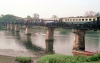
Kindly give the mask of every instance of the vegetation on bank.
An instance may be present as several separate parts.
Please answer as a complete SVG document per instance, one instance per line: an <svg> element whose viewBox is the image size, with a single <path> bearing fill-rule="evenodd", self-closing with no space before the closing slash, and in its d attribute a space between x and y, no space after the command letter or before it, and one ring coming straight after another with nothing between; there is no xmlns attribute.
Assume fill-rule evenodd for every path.
<svg viewBox="0 0 100 63"><path fill-rule="evenodd" d="M90 62L97 63L99 62L92 62L95 61L99 61L100 63L100 53L98 54L96 54L92 56L72 56L58 55L48 55L41 57L38 61L38 63L92 63Z"/></svg>
<svg viewBox="0 0 100 63"><path fill-rule="evenodd" d="M16 61L20 62L21 63L31 63L32 61L31 57L24 57L18 56L20 57L16 57Z"/></svg>
<svg viewBox="0 0 100 63"><path fill-rule="evenodd" d="M4 30L5 28L2 26L0 26L0 30Z"/></svg>

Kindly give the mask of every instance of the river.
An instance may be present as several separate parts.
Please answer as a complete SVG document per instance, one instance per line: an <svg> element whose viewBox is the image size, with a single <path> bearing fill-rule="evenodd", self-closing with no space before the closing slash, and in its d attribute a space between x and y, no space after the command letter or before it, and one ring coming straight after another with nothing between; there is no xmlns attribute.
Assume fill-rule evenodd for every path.
<svg viewBox="0 0 100 63"><path fill-rule="evenodd" d="M54 31L54 42L45 42L45 33L40 30L35 31L35 33L33 30L32 35L25 35L25 30L21 30L19 33L17 32L2 30L0 30L0 55L15 56L32 56L32 57L36 56L36 52L38 55L38 52L42 51L43 52L53 52L55 54L61 54L68 55L72 55L72 51L74 40L74 34L70 31L72 30L68 30L66 34L60 34L60 31ZM100 31L86 31L85 40L85 50L93 52L100 51Z"/></svg>

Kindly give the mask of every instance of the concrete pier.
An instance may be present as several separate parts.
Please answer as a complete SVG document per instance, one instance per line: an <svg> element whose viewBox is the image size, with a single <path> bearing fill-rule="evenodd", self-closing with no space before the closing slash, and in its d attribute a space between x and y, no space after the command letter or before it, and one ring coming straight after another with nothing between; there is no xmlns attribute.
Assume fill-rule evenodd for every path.
<svg viewBox="0 0 100 63"><path fill-rule="evenodd" d="M31 42L31 35L26 35L26 37L25 41L27 42Z"/></svg>
<svg viewBox="0 0 100 63"><path fill-rule="evenodd" d="M47 27L46 30L46 41L53 41L54 39L54 28L50 27Z"/></svg>
<svg viewBox="0 0 100 63"><path fill-rule="evenodd" d="M10 30L10 24L7 24L7 30Z"/></svg>
<svg viewBox="0 0 100 63"><path fill-rule="evenodd" d="M74 41L73 50L85 50L85 30L82 30L72 29L72 31L75 35Z"/></svg>
<svg viewBox="0 0 100 63"><path fill-rule="evenodd" d="M46 53L54 53L53 49L53 45L54 41L45 41L46 47Z"/></svg>
<svg viewBox="0 0 100 63"><path fill-rule="evenodd" d="M19 40L20 40L20 32L15 32L15 38Z"/></svg>
<svg viewBox="0 0 100 63"><path fill-rule="evenodd" d="M26 26L26 33L25 31L26 35L31 35L31 31L30 26Z"/></svg>
<svg viewBox="0 0 100 63"><path fill-rule="evenodd" d="M19 32L20 31L19 26L20 25L15 25L15 32Z"/></svg>
<svg viewBox="0 0 100 63"><path fill-rule="evenodd" d="M14 31L14 24L10 24L10 30Z"/></svg>

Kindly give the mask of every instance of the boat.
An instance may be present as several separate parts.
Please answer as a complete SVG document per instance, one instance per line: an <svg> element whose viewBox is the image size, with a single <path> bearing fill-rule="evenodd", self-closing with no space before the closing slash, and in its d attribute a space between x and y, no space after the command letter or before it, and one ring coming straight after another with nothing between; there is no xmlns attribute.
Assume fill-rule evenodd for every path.
<svg viewBox="0 0 100 63"><path fill-rule="evenodd" d="M36 35L40 35L40 33L33 33Z"/></svg>
<svg viewBox="0 0 100 63"><path fill-rule="evenodd" d="M87 56L91 56L95 54L98 54L98 51L94 52L86 51L80 51L74 50L71 52L75 55L82 55Z"/></svg>
<svg viewBox="0 0 100 63"><path fill-rule="evenodd" d="M43 35L47 35L45 34L40 34Z"/></svg>

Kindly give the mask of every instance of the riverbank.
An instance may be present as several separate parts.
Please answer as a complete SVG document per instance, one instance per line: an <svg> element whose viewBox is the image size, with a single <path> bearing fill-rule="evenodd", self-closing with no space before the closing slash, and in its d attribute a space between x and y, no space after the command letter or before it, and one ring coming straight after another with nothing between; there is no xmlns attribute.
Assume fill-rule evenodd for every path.
<svg viewBox="0 0 100 63"><path fill-rule="evenodd" d="M17 58L9 56L0 55L0 63L18 63L18 62L14 60ZM36 63L36 61L40 58L38 57L32 57L33 61L32 59L33 62L31 63Z"/></svg>

